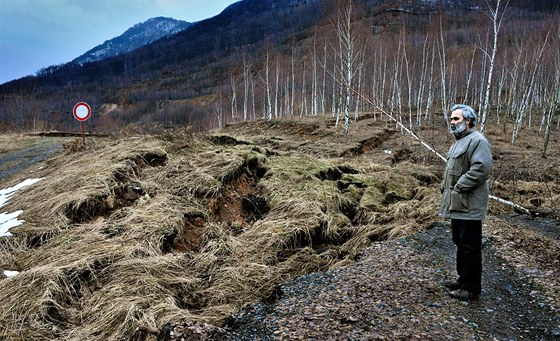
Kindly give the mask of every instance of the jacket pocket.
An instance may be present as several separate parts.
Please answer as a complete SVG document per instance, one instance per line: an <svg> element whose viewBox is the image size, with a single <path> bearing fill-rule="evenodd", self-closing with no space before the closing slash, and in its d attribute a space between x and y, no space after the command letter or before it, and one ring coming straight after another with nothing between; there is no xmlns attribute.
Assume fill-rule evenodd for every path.
<svg viewBox="0 0 560 341"><path fill-rule="evenodd" d="M459 145L450 153L448 163L450 163L450 167L449 167L452 173L458 174L462 174L463 170L463 162L466 152L468 148L468 144L462 144L460 145Z"/></svg>
<svg viewBox="0 0 560 341"><path fill-rule="evenodd" d="M448 174L446 187L450 189L453 189L455 185L458 181L461 176L460 172L456 172L452 170L450 170Z"/></svg>
<svg viewBox="0 0 560 341"><path fill-rule="evenodd" d="M468 203L468 201L466 197L467 193L460 193L454 190L451 190L450 197L450 211L459 212L469 212Z"/></svg>

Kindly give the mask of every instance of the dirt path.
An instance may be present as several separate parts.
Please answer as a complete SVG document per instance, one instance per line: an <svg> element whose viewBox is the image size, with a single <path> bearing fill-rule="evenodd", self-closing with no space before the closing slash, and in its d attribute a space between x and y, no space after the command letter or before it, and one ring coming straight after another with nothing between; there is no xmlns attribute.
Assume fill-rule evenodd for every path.
<svg viewBox="0 0 560 341"><path fill-rule="evenodd" d="M445 278L453 275L455 249L450 240L449 224L438 223L430 230L404 239L376 243L366 249L361 258L355 265L321 274L316 273L300 277L283 285L278 291L279 298L271 304L261 303L249 306L230 322L229 340L313 339L317 340L436 339L519 340L523 339L556 340L560 338L560 308L552 293L545 288L535 275L553 268L554 264L542 264L531 266L531 252L518 245L510 250L509 235L501 229L521 229L517 236L534 232L518 225L496 218L488 221L485 227L483 257L484 261L483 292L480 301L465 303L449 298L441 283ZM558 287L558 274L553 272L548 279L547 286ZM558 223L551 220L531 225L532 229ZM560 240L547 239L553 247L559 247ZM518 257L510 257L513 251L519 252Z"/></svg>
<svg viewBox="0 0 560 341"><path fill-rule="evenodd" d="M523 272L536 272L540 270L527 268L529 264L519 264L508 259L506 255L513 250L506 250L503 244L507 237L495 230L506 221L499 219L487 222L484 234L483 264L484 270L482 299L475 303L453 307L452 311L463 318L477 325L480 330L500 340L535 339L551 339L560 337L560 308L548 302L545 291ZM454 256L455 249L449 239L450 229L445 225L445 233L435 235L429 232L413 237L419 241L420 247L434 243L433 247L426 247L427 254L445 269L445 273L454 274ZM527 220L523 226L508 223L510 228L537 230L541 227L552 225L553 221L537 221L530 225ZM519 236L526 232L519 230ZM537 243L533 247L540 247ZM525 252L519 249L516 251Z"/></svg>
<svg viewBox="0 0 560 341"><path fill-rule="evenodd" d="M0 155L0 180L4 179L25 169L37 163L47 159L62 148L59 139L45 138L38 141L38 143L31 146L28 146L21 149L12 150L6 153Z"/></svg>

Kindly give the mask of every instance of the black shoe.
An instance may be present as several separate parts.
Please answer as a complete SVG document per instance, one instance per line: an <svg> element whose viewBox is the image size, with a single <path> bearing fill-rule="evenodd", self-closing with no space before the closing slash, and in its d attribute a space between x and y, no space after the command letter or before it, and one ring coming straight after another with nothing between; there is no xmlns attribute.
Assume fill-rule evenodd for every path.
<svg viewBox="0 0 560 341"><path fill-rule="evenodd" d="M461 284L456 280L446 280L448 281L444 281L443 283L445 287L452 290L456 290L460 288L461 286Z"/></svg>
<svg viewBox="0 0 560 341"><path fill-rule="evenodd" d="M476 300L478 299L480 295L472 293L464 289L460 289L449 292L449 295L454 298L464 301L469 301Z"/></svg>

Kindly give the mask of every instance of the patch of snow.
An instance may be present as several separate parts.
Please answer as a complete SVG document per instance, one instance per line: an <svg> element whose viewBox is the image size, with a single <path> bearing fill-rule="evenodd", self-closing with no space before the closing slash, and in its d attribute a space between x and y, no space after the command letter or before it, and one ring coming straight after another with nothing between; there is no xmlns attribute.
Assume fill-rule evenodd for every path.
<svg viewBox="0 0 560 341"><path fill-rule="evenodd" d="M12 228L16 226L20 225L25 221L21 220L18 220L17 217L24 211L20 210L19 210L12 213L0 213L0 237L9 237L13 235L8 231Z"/></svg>
<svg viewBox="0 0 560 341"><path fill-rule="evenodd" d="M36 178L38 179L27 179L24 181L12 187L4 189L0 189L0 208L4 206L8 201L13 194L18 190L28 186L32 185L41 180L41 178Z"/></svg>
<svg viewBox="0 0 560 341"><path fill-rule="evenodd" d="M3 272L4 276L10 278L8 277L13 277L19 274L19 272L18 271L4 270Z"/></svg>
<svg viewBox="0 0 560 341"><path fill-rule="evenodd" d="M0 237L8 237L12 235L9 230L14 227L20 225L25 221L16 219L23 211L19 210L11 213L4 212L0 214ZM0 189L0 208L6 205L7 203L16 191L26 187L32 185L41 180L41 178L37 178L35 179L28 179L12 187L4 189Z"/></svg>

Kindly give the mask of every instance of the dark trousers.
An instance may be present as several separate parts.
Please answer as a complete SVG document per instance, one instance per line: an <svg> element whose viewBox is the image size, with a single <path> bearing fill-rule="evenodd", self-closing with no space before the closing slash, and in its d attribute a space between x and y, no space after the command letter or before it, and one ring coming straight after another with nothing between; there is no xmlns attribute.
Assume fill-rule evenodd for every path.
<svg viewBox="0 0 560 341"><path fill-rule="evenodd" d="M475 294L481 294L482 258L481 252L482 246L482 221L478 220L465 220L451 219L452 233L452 238L453 242L457 247L456 263L458 276L458 281L461 285L463 289Z"/></svg>

